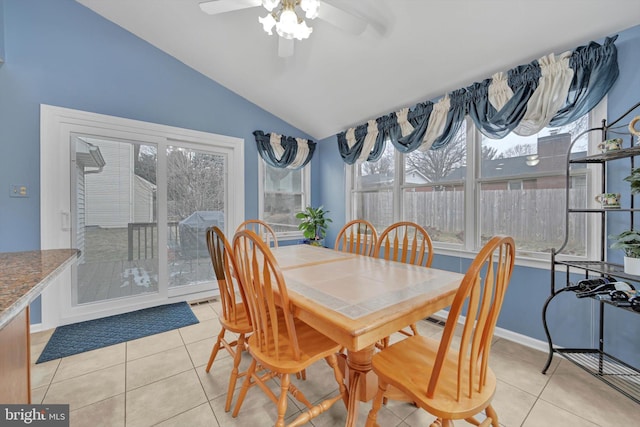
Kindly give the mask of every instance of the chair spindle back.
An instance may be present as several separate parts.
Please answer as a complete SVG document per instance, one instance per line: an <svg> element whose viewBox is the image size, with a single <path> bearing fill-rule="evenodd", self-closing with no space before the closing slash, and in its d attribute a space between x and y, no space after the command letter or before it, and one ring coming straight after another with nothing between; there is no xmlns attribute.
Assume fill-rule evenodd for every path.
<svg viewBox="0 0 640 427"><path fill-rule="evenodd" d="M433 259L433 248L431 239L427 231L421 226L412 222L403 221L391 225L384 230L380 235L373 256L378 257L382 254L384 259L396 261L414 265L418 265L430 267Z"/></svg>
<svg viewBox="0 0 640 427"><path fill-rule="evenodd" d="M455 330L461 312L466 302L467 312L458 351L457 394L458 401L463 396L470 398L477 392L481 391L485 385L492 337L512 272L515 258L515 244L512 238L507 236L494 236L480 251L467 271L456 294L447 319L427 390L427 397L434 398L440 381L447 380L440 377L447 354L451 349Z"/></svg>
<svg viewBox="0 0 640 427"><path fill-rule="evenodd" d="M286 284L276 260L266 244L257 234L250 230L239 230L234 237L233 246L239 280L244 290L254 330L253 334L259 346L260 352L278 360L287 352L293 355L294 360L299 360L300 354L293 316L290 309ZM281 328L286 328L288 339L284 343L279 337Z"/></svg>
<svg viewBox="0 0 640 427"><path fill-rule="evenodd" d="M206 238L207 246L211 259L213 268L217 281L220 293L220 297L224 319L234 323L238 322L237 304L241 301L237 301L237 295L239 295L243 303L246 303L242 289L234 280L235 262L233 255L233 249L220 228L215 226L207 228L206 233Z"/></svg>
<svg viewBox="0 0 640 427"><path fill-rule="evenodd" d="M373 255L378 238L377 232L371 223L362 219L356 219L345 224L338 234L334 246L335 250L369 256Z"/></svg>

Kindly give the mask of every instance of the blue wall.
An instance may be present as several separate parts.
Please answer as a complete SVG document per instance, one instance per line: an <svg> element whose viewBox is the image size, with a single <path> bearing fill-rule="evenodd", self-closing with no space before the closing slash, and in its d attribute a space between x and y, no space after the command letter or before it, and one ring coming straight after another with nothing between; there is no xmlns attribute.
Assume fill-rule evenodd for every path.
<svg viewBox="0 0 640 427"><path fill-rule="evenodd" d="M516 266L497 326L546 342L541 317L542 307L550 292L550 270ZM591 301L579 300L571 294L557 296L550 306L548 316L552 336L558 345L569 347L592 346L594 338L591 320L594 308ZM621 32L617 41L620 75L608 97L608 118L616 118L640 99L640 25ZM334 222L327 235L327 242L333 242L337 232L344 223L345 207L345 196L342 190L345 186L345 168L338 151L336 137L321 141L319 153L322 203L331 211ZM608 351L640 369L640 337L637 333L640 318L635 314L607 306L605 323L606 333L605 345ZM629 160L625 163L608 169L608 178L612 191L623 193L623 204L630 201L629 188L621 179L629 173ZM469 259L455 257L435 256L433 266L464 273L470 263ZM609 233L616 228L626 227L622 217L609 216ZM609 258L614 262L622 262L622 254L614 251ZM564 280L564 275L558 274L558 280ZM640 115L639 110L634 115Z"/></svg>
<svg viewBox="0 0 640 427"><path fill-rule="evenodd" d="M2 61L4 60L5 51L4 50L4 9L2 6L2 2L0 2L0 66L2 65Z"/></svg>

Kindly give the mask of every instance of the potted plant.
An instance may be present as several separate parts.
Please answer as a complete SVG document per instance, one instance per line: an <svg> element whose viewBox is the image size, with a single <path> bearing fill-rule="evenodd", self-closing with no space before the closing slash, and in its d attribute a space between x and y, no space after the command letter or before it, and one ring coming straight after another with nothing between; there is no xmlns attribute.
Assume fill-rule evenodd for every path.
<svg viewBox="0 0 640 427"><path fill-rule="evenodd" d="M632 170L630 175L624 178L624 180L630 183L631 192L632 194L636 194L640 193L640 168L636 168Z"/></svg>
<svg viewBox="0 0 640 427"><path fill-rule="evenodd" d="M624 273L635 275L640 275L640 233L634 230L627 230L617 235L610 235L609 238L615 241L610 247L613 249L621 249L625 252L624 261Z"/></svg>
<svg viewBox="0 0 640 427"><path fill-rule="evenodd" d="M303 233L304 237L308 240L311 245L322 246L325 237L328 224L333 221L325 216L330 212L325 210L324 210L322 206L315 208L308 206L304 210L296 214L296 218L300 219L301 221L298 227Z"/></svg>

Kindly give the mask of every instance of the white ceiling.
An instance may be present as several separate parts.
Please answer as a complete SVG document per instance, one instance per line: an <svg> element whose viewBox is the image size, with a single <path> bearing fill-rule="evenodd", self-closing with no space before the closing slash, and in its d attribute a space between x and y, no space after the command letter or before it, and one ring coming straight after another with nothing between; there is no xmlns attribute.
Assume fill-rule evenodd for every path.
<svg viewBox="0 0 640 427"><path fill-rule="evenodd" d="M318 19L312 21L313 32L308 40L296 41L293 57L281 58L277 54L278 35L268 36L256 19L266 14L261 6L213 16L203 13L198 6L199 0L75 0L91 9L234 92L317 139L322 139L390 112L431 99L550 53L559 53L618 32L640 23L640 0L342 0L324 0L333 5L354 11L385 28L370 24L361 35L354 35Z"/></svg>

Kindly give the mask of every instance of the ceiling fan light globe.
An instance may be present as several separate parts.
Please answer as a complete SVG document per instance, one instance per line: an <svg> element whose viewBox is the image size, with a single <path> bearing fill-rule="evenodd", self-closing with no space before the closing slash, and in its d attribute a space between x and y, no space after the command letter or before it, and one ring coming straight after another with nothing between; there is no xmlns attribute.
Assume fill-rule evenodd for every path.
<svg viewBox="0 0 640 427"><path fill-rule="evenodd" d="M262 0L262 4L264 8L270 12L279 5L280 1L281 0Z"/></svg>
<svg viewBox="0 0 640 427"><path fill-rule="evenodd" d="M301 0L300 5L301 9L305 12L306 19L315 19L318 15L320 3L319 0Z"/></svg>
<svg viewBox="0 0 640 427"><path fill-rule="evenodd" d="M280 36L285 38L290 39L294 37L296 33L298 25L298 18L294 11L289 9L286 9L281 12L278 22L276 24L276 31Z"/></svg>
<svg viewBox="0 0 640 427"><path fill-rule="evenodd" d="M294 37L299 40L307 39L309 37L313 30L313 28L308 26L307 25L305 21L301 21L297 26L296 30L294 34Z"/></svg>
<svg viewBox="0 0 640 427"><path fill-rule="evenodd" d="M276 25L276 21L273 16L273 15L269 13L264 17L259 17L258 20L263 26L264 31L271 35L273 34L272 29L273 31L273 27Z"/></svg>

